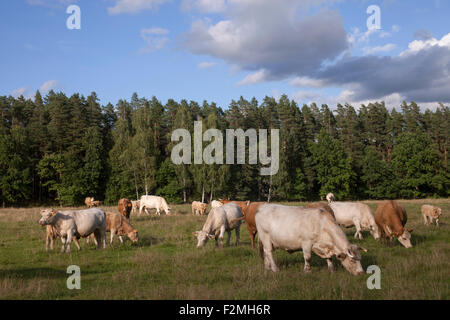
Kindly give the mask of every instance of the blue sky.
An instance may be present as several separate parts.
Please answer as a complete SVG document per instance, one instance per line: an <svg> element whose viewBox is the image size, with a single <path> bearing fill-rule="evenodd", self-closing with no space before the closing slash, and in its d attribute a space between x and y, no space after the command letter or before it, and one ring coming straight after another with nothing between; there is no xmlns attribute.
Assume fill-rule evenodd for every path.
<svg viewBox="0 0 450 320"><path fill-rule="evenodd" d="M102 104L130 98L133 92L148 98L155 96L164 103L170 98L177 100L213 101L223 108L227 108L232 99L256 97L260 102L265 95L278 97L285 93L300 104L313 102L327 103L334 109L337 102L358 104L384 100L391 107L398 107L402 100L415 100L425 107L434 108L438 102L450 103L450 30L448 20L450 1L400 0L184 0L6 0L0 2L0 61L1 65L0 94L31 97L38 88L44 95L50 88L70 95L77 92L87 95L96 90ZM72 3L81 8L81 30L70 30L66 28L67 8ZM370 15L365 12L370 5L378 5L381 10L381 30L369 32L366 23Z"/></svg>

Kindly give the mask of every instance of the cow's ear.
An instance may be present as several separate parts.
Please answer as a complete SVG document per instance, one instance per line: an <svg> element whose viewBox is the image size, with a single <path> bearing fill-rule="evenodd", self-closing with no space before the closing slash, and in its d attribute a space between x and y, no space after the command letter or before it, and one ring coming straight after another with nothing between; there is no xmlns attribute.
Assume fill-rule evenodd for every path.
<svg viewBox="0 0 450 320"><path fill-rule="evenodd" d="M208 234L208 238L211 239L215 239L215 236L210 234Z"/></svg>
<svg viewBox="0 0 450 320"><path fill-rule="evenodd" d="M411 233L415 230L413 229L408 229L408 232Z"/></svg>
<svg viewBox="0 0 450 320"><path fill-rule="evenodd" d="M360 246L358 246L358 250L359 249L365 252L368 252L368 250Z"/></svg>
<svg viewBox="0 0 450 320"><path fill-rule="evenodd" d="M336 255L336 257L340 260L344 260L346 257L346 253L342 252L342 253Z"/></svg>
<svg viewBox="0 0 450 320"><path fill-rule="evenodd" d="M53 209L51 209L51 213L52 215L56 215L57 211Z"/></svg>

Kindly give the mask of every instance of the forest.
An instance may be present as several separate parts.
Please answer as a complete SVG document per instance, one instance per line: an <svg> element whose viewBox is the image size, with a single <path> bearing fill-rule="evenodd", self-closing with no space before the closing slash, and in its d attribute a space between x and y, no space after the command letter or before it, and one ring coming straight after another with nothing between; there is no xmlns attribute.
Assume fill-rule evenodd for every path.
<svg viewBox="0 0 450 320"><path fill-rule="evenodd" d="M266 96L262 101L241 99L233 101L224 109L213 102L177 101L170 99L164 104L155 97L150 100L133 94L130 100L119 100L117 104L101 105L95 91L86 97L77 93L69 97L62 92L51 91L43 97L38 90L33 98L0 96L0 200L3 206L57 205L71 206L82 204L86 196L92 196L108 204L116 204L120 198L136 199L145 194L161 195L170 203L227 198L239 200L284 201L306 201L323 199L328 192L333 192L338 200L449 197L450 176L448 168L448 155L450 131L450 108L440 103L435 109L423 111L415 102L404 102L399 106L386 106L384 101L358 106L348 104L333 106L312 104L300 106L285 95L277 99ZM202 121L204 131L210 128L224 129L279 129L280 143L280 158L278 174L271 176L259 175L261 164L224 165L190 164L174 165L171 160L171 132L178 128L185 128L192 133L195 120Z"/></svg>

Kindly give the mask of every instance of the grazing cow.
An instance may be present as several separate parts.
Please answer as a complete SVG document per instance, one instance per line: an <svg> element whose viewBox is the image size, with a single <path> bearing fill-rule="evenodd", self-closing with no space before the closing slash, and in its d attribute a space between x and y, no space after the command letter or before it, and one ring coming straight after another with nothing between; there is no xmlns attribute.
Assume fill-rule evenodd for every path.
<svg viewBox="0 0 450 320"><path fill-rule="evenodd" d="M377 207L375 215L375 220L381 232L382 237L391 241L395 236L403 246L407 248L411 248L412 246L410 239L411 239L411 235L412 229L408 230L404 227L407 221L407 217L406 210L400 205L396 201L388 200L380 203Z"/></svg>
<svg viewBox="0 0 450 320"><path fill-rule="evenodd" d="M92 208L93 206L92 202L94 201L94 197L86 197L84 202L88 208Z"/></svg>
<svg viewBox="0 0 450 320"><path fill-rule="evenodd" d="M336 222L344 227L348 227L355 226L356 228L355 238L359 235L359 239L363 239L361 231L369 231L373 237L377 240L380 238L380 232L374 218L372 214L369 206L365 204L356 202L338 202L332 201L329 205L333 211L336 219Z"/></svg>
<svg viewBox="0 0 450 320"><path fill-rule="evenodd" d="M214 208L219 207L223 205L223 203L217 200L213 200L211 203L211 208Z"/></svg>
<svg viewBox="0 0 450 320"><path fill-rule="evenodd" d="M267 202L252 202L247 206L246 206L242 213L243 213L243 217L234 220L236 221L245 219L245 222L250 236L251 244L251 245L254 250L255 246L254 240L257 233L257 230L255 222L255 215L259 207L264 204L267 204Z"/></svg>
<svg viewBox="0 0 450 320"><path fill-rule="evenodd" d="M245 201L226 200L219 199L221 200L219 200L222 204L226 204L231 202L237 204L240 208L242 212L244 211L247 206L248 206L250 202L249 200Z"/></svg>
<svg viewBox="0 0 450 320"><path fill-rule="evenodd" d="M98 207L100 205L100 201L96 200L97 201L91 201L92 207Z"/></svg>
<svg viewBox="0 0 450 320"><path fill-rule="evenodd" d="M132 213L135 214L137 210L138 212L140 205L140 201L138 200L134 201L130 201L132 202Z"/></svg>
<svg viewBox="0 0 450 320"><path fill-rule="evenodd" d="M320 208L325 209L320 213L328 215L332 220L336 222L336 218L335 217L334 212L329 205L321 202L315 202L311 203L306 204L306 208Z"/></svg>
<svg viewBox="0 0 450 320"><path fill-rule="evenodd" d="M50 249L53 250L55 241L56 240L58 236L57 231L55 227L51 225L46 225L46 251L48 251L49 247L49 243L50 245Z"/></svg>
<svg viewBox="0 0 450 320"><path fill-rule="evenodd" d="M60 212L52 209L41 210L41 218L38 223L43 226L48 225L55 227L57 234L61 237L62 245L61 253L65 251L69 253L72 240L74 241L78 249L81 250L78 242L78 238L83 237L88 237L91 233L95 233L95 241L97 245L97 248L100 248L100 241L104 242L102 247L106 248L106 214L102 209L96 208L91 208L93 209L64 211ZM67 243L67 248L65 248Z"/></svg>
<svg viewBox="0 0 450 320"><path fill-rule="evenodd" d="M129 200L125 198L123 198L119 200L118 205L118 210L122 215L128 219L130 218L130 214L132 209L132 202Z"/></svg>
<svg viewBox="0 0 450 320"><path fill-rule="evenodd" d="M111 232L110 241L111 246L114 238L114 234L118 236L121 243L123 244L122 236L127 236L133 242L138 242L138 232L129 222L123 215L115 213L106 212L106 232Z"/></svg>
<svg viewBox="0 0 450 320"><path fill-rule="evenodd" d="M329 204L330 203L332 202L335 201L335 197L333 193L328 193L326 197L326 198Z"/></svg>
<svg viewBox="0 0 450 320"><path fill-rule="evenodd" d="M169 215L171 210L166 201L163 197L150 195L145 195L141 197L140 202L139 215L141 215L143 209L145 208L145 213L149 214L148 210L151 209L156 209L156 212L159 216L160 214L161 209L164 210L167 215Z"/></svg>
<svg viewBox="0 0 450 320"><path fill-rule="evenodd" d="M236 235L236 245L239 245L240 227L241 221L236 221L236 219L242 217L242 213L240 207L234 203L229 203L219 207L211 209L201 231L194 232L194 236L196 236L198 241L197 246L199 248L205 245L209 239L216 239L216 246L218 246L218 239L220 242L220 247L223 247L223 239L225 231L226 231L228 235L226 244L229 245L230 243L231 232L234 228Z"/></svg>
<svg viewBox="0 0 450 320"><path fill-rule="evenodd" d="M204 215L205 211L206 212L207 205L208 204L197 201L193 201L192 204L192 213L195 215L199 214L200 215Z"/></svg>
<svg viewBox="0 0 450 320"><path fill-rule="evenodd" d="M433 219L437 220L436 221L436 226L439 226L439 220L440 216L442 213L442 209L438 207L430 205L422 205L421 210L422 216L424 220L425 225L429 224L433 224Z"/></svg>
<svg viewBox="0 0 450 320"><path fill-rule="evenodd" d="M359 250L367 251L367 250L349 242L341 228L326 215L320 213L321 208L308 208L278 205L272 204L265 204L260 206L256 214L255 218L259 239L259 251L264 260L265 268L277 273L279 269L275 263L272 252L277 248L285 250L291 253L302 250L305 262L304 272L311 272L310 264L311 252L315 253L322 258L327 260L328 268L330 272L334 271L332 256L335 254L347 271L355 275L365 274L360 262L361 258Z"/></svg>

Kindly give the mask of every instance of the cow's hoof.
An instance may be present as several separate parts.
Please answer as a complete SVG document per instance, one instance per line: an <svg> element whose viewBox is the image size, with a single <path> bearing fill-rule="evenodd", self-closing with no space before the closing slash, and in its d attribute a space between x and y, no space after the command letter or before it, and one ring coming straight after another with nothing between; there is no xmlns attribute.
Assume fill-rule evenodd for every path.
<svg viewBox="0 0 450 320"><path fill-rule="evenodd" d="M304 273L308 273L307 274L311 273L311 269L309 268L304 268Z"/></svg>

